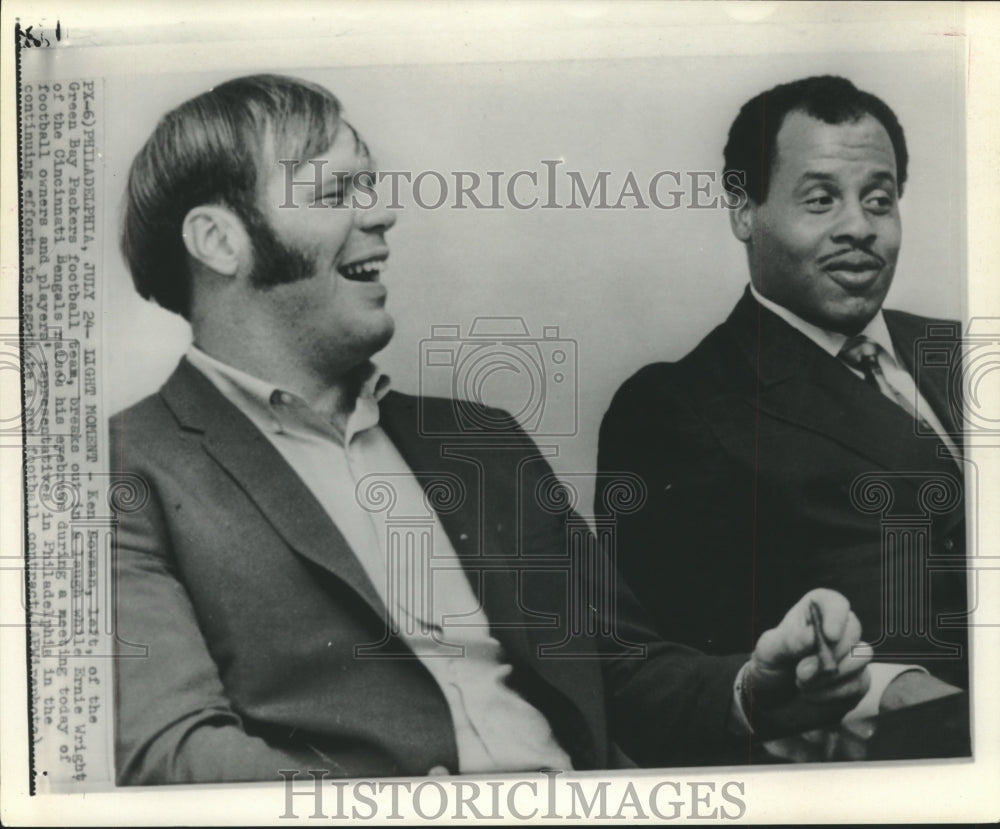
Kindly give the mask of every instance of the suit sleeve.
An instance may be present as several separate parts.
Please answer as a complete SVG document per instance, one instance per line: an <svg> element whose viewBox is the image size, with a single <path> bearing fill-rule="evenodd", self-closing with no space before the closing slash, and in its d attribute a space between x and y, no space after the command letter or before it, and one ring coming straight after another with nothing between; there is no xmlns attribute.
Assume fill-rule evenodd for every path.
<svg viewBox="0 0 1000 829"><path fill-rule="evenodd" d="M117 593L118 623L116 768L118 785L263 780L280 780L279 770L324 768L324 763L315 751L281 749L247 733L228 700L214 662L203 639L191 602L171 563L171 546L154 490L144 504L122 514L117 534ZM152 476L142 475L148 483Z"/></svg>
<svg viewBox="0 0 1000 829"><path fill-rule="evenodd" d="M641 643L645 651L644 658L615 658L614 644L605 655L610 657L603 665L611 732L614 739L630 757L642 766L686 766L717 763L732 756L740 741L735 738L731 712L735 678L748 655L710 656L689 647L663 640L653 630L620 573L616 580L614 626L620 642Z"/></svg>
<svg viewBox="0 0 1000 829"><path fill-rule="evenodd" d="M523 467L530 472L523 489L525 524L534 530L526 545L525 556L552 556L555 551L566 550L571 558L570 590L551 588L546 597L548 611L558 618L572 620L559 631L575 639L573 646L587 660L599 659L610 738L636 763L649 767L692 765L714 762L729 756L735 743L731 713L735 678L747 655L710 656L688 646L667 641L657 633L614 562L614 552L603 535L595 538L590 534L591 547L573 530L573 541L567 546L567 528L583 528L586 522L569 508L559 516L537 508L543 480L555 474L542 458ZM551 499L569 505L571 497ZM540 609L541 601L528 604Z"/></svg>
<svg viewBox="0 0 1000 829"><path fill-rule="evenodd" d="M726 453L712 427L684 390L684 382L669 365L648 368L625 383L616 395L601 425L595 513L607 512L609 489L621 472L638 476L645 485L646 499L636 511L613 513L618 565L662 636L716 654L751 651L760 632L753 625L754 493L752 477Z"/></svg>

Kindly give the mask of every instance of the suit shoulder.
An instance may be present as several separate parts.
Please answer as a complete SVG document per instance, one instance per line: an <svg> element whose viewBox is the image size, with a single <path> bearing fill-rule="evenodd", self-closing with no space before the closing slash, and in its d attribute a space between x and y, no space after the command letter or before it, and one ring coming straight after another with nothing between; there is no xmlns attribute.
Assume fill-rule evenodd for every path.
<svg viewBox="0 0 1000 829"><path fill-rule="evenodd" d="M936 339L959 339L961 335L961 324L958 320L923 316L903 311L891 309L884 309L883 313L890 332L908 340L915 340L927 337L932 337Z"/></svg>
<svg viewBox="0 0 1000 829"><path fill-rule="evenodd" d="M382 405L393 409L404 417L416 419L422 429L428 429L433 433L459 433L497 430L517 434L522 431L516 419L504 409L465 399L424 395L415 395L391 390L383 399Z"/></svg>
<svg viewBox="0 0 1000 829"><path fill-rule="evenodd" d="M671 398L681 395L694 395L717 388L720 384L714 380L717 375L731 372L741 361L739 354L732 347L724 326L720 325L714 329L683 357L675 361L662 361L649 364L638 370L619 387L616 400L631 398L646 400ZM721 386L729 386L728 381Z"/></svg>
<svg viewBox="0 0 1000 829"><path fill-rule="evenodd" d="M130 434L147 428L164 420L172 421L173 417L159 393L152 394L114 414L108 421L112 432L118 434Z"/></svg>
<svg viewBox="0 0 1000 829"><path fill-rule="evenodd" d="M131 463L139 458L154 456L161 452L172 453L176 447L171 447L179 431L176 419L159 393L154 393L113 415L108 421L112 468L122 469L127 458Z"/></svg>

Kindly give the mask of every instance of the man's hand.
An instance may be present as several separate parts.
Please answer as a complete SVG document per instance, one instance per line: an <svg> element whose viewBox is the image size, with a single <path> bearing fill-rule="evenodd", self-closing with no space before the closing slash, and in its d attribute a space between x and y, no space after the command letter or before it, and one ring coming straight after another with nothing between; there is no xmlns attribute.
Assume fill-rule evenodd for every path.
<svg viewBox="0 0 1000 829"><path fill-rule="evenodd" d="M762 634L745 670L745 712L755 733L765 736L801 731L836 722L860 700L870 684L866 667L872 656L871 647L860 641L861 627L846 598L832 590L816 589L805 595L786 615L779 626Z"/></svg>

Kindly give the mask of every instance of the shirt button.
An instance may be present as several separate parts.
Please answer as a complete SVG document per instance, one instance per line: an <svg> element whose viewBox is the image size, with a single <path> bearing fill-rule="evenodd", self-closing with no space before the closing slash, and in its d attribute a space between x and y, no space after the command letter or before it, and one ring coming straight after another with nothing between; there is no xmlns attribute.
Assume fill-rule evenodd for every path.
<svg viewBox="0 0 1000 829"><path fill-rule="evenodd" d="M438 776L449 775L450 773L449 769L443 765L438 765L433 767L428 770L427 774L431 776Z"/></svg>

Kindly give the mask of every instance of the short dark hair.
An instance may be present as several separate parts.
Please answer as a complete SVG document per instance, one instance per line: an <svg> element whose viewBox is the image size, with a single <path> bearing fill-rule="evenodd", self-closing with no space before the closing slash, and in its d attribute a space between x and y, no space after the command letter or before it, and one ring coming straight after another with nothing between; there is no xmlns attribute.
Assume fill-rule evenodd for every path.
<svg viewBox="0 0 1000 829"><path fill-rule="evenodd" d="M745 103L730 128L724 152L724 167L723 180L730 193L741 197L740 188L730 179L733 174L745 177L742 189L758 205L766 200L770 177L774 169L777 136L786 116L792 111L799 111L830 124L854 122L869 114L880 122L888 134L895 154L897 187L901 196L906 179L908 158L904 132L895 114L887 104L873 94L860 90L844 77L825 75L811 77L780 85L759 94Z"/></svg>
<svg viewBox="0 0 1000 829"><path fill-rule="evenodd" d="M307 159L331 147L341 123L341 107L336 97L323 87L298 79L273 75L257 75L233 79L188 101L165 115L135 158L129 171L120 243L138 293L185 317L190 317L191 280L182 233L182 223L189 209L201 204L225 205L244 218L254 215L258 201L258 183L267 162L268 139L272 139L275 158Z"/></svg>

